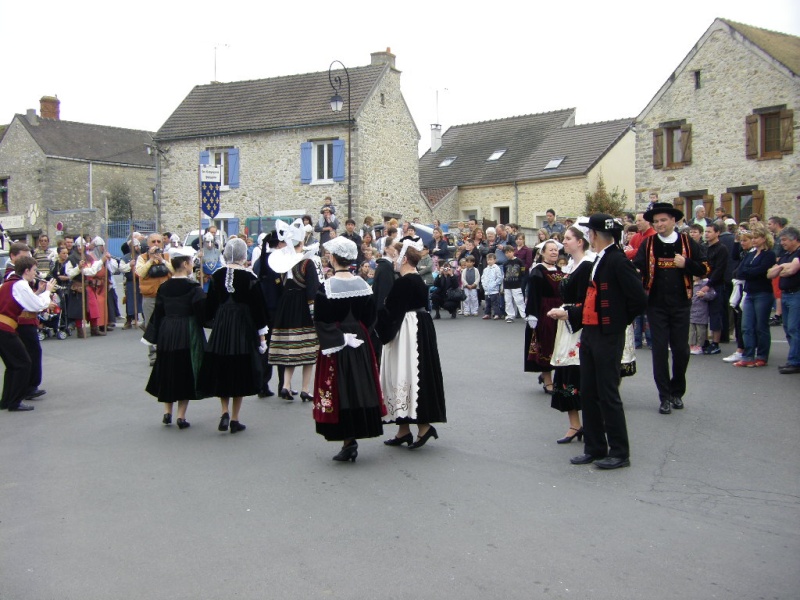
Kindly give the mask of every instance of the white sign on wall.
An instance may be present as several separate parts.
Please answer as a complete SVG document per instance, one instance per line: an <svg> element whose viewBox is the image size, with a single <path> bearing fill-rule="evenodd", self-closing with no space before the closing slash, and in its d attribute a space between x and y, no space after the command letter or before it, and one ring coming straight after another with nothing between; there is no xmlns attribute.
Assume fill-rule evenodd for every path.
<svg viewBox="0 0 800 600"><path fill-rule="evenodd" d="M20 215L18 216L5 216L0 219L0 225L2 225L5 230L14 229L22 229L25 227L24 220L24 216Z"/></svg>

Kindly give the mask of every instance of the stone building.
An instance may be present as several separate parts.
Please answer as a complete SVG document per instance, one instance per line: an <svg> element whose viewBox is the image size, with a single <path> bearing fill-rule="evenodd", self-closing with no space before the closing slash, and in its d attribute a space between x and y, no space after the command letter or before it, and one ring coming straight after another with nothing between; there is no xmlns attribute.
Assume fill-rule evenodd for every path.
<svg viewBox="0 0 800 600"><path fill-rule="evenodd" d="M0 138L0 223L13 239L29 239L45 231L53 242L60 235L78 235L82 231L93 235L104 234L105 200L114 189L126 189L129 195L135 218L151 220L154 216L155 161L148 149L153 144L150 132L60 120L60 100L46 95L40 102L40 115L30 108L25 115L16 114ZM58 222L64 226L62 232L56 229Z"/></svg>
<svg viewBox="0 0 800 600"><path fill-rule="evenodd" d="M419 194L417 152L419 134L401 92L400 71L395 68L395 56L388 51L372 53L370 65L351 68L327 71L266 79L196 86L156 133L160 166L160 207L164 227L174 231L196 229L200 220L198 193L198 164L216 164L222 168L220 212L214 221L230 234L243 232L245 218L280 213L311 214L316 221L325 196L331 196L342 224L349 212L359 224L365 216L418 215L425 203ZM334 113L330 103L335 92L330 81L339 76L342 110ZM348 102L352 123L348 123ZM348 203L348 181L351 195Z"/></svg>
<svg viewBox="0 0 800 600"><path fill-rule="evenodd" d="M450 127L442 136L439 125L432 126L432 148L420 158L420 184L423 195L435 206L440 220L464 220L470 218L506 223L516 222L529 231L541 227L548 209L553 208L559 218L584 214L586 192L594 192L601 175L608 190L632 196L634 185L634 147L633 118L575 126L575 108Z"/></svg>
<svg viewBox="0 0 800 600"><path fill-rule="evenodd" d="M800 101L800 38L757 28L717 18L637 118L636 129L636 192L639 206L647 205L649 193L659 193L659 200L675 202L690 218L699 204L705 205L707 216L713 215L714 206L721 206L738 221L746 220L753 211L765 217L773 215L785 216L794 224L800 222L800 156L797 151L799 134L792 112Z"/></svg>

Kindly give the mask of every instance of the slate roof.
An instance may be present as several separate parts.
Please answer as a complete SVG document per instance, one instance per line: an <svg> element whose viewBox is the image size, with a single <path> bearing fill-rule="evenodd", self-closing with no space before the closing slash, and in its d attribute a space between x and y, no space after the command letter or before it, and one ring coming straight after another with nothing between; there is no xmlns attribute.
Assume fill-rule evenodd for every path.
<svg viewBox="0 0 800 600"><path fill-rule="evenodd" d="M333 94L327 71L257 80L196 85L157 132L156 139L167 140L283 129L346 122L347 85L344 71L333 72L342 76L343 84L340 94L345 103L342 113L334 113L330 107L330 99ZM350 68L351 117L356 118L359 109L389 66L383 64Z"/></svg>
<svg viewBox="0 0 800 600"><path fill-rule="evenodd" d="M441 148L435 153L427 151L419 160L420 188L439 188L456 186L498 183L518 180L520 171L531 154L551 132L574 122L575 109L566 109L552 112L521 116L450 127L443 135ZM507 150L498 161L486 161L493 152L503 148ZM448 167L438 167L444 158L454 156L458 158Z"/></svg>
<svg viewBox="0 0 800 600"><path fill-rule="evenodd" d="M780 62L796 75L800 75L800 37L759 28L725 19L719 19L741 34L751 42Z"/></svg>
<svg viewBox="0 0 800 600"><path fill-rule="evenodd" d="M52 156L95 161L151 167L155 167L154 156L147 154L146 147L153 144L152 132L74 122L39 118L36 126L30 124L26 115L19 114L15 116L47 156Z"/></svg>

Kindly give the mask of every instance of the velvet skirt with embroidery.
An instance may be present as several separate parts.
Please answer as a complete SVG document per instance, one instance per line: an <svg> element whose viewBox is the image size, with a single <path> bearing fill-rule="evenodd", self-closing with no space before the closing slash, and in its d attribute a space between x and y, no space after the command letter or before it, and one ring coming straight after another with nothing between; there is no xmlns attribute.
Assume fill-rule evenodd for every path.
<svg viewBox="0 0 800 600"><path fill-rule="evenodd" d="M316 423L316 432L331 441L377 437L383 434L382 416L386 411L379 382L379 376L369 332L360 318L365 311L374 316L374 305L371 296L359 298L329 299L320 294L316 302L318 325L321 337L331 332L340 333L353 333L365 343L356 348L345 346L329 354L319 353L315 375L313 415ZM341 315L346 306L346 317ZM337 312L342 320L336 318Z"/></svg>

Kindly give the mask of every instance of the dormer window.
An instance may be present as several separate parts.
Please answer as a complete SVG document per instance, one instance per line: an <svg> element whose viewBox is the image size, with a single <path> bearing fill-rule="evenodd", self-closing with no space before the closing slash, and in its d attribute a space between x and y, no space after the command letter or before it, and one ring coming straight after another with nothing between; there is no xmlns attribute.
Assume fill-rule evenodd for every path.
<svg viewBox="0 0 800 600"><path fill-rule="evenodd" d="M455 156L449 156L451 157L446 157L439 165L439 167L447 167L453 164L457 157Z"/></svg>
<svg viewBox="0 0 800 600"><path fill-rule="evenodd" d="M550 160L543 170L545 171L552 170L556 170L562 163L565 160L566 156L559 156L561 157L556 157Z"/></svg>
<svg viewBox="0 0 800 600"><path fill-rule="evenodd" d="M499 149L494 151L487 159L487 161L496 161L498 160L505 154L506 150L504 147L503 149Z"/></svg>

